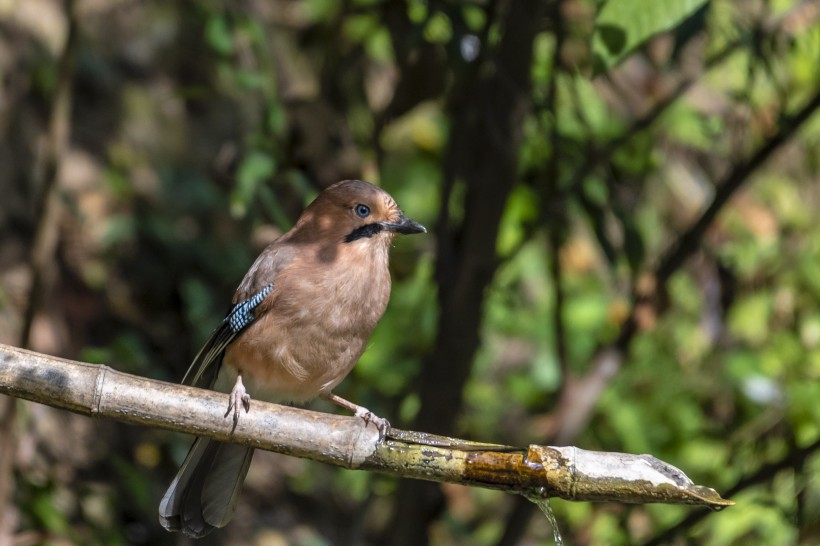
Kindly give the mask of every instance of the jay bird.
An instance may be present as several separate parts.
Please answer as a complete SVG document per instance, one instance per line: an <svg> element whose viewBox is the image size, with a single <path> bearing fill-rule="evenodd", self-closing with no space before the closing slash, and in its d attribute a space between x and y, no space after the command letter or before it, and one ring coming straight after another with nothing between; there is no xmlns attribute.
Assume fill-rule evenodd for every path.
<svg viewBox="0 0 820 546"><path fill-rule="evenodd" d="M261 385L271 400L297 402L322 397L377 425L383 437L390 423L367 410L332 393L332 389L348 375L365 349L367 341L388 303L391 285L388 263L389 246L397 234L423 233L427 229L404 215L391 196L380 188L360 180L345 180L328 187L304 210L293 228L265 248L244 276L235 293L228 314L195 357L182 382L196 387L213 388L223 363L237 374L225 416L232 414L235 427L242 407L247 413L251 401L242 380ZM182 465L162 499L158 515L163 528L197 538L226 525L232 517L254 448L199 437L195 440Z"/></svg>

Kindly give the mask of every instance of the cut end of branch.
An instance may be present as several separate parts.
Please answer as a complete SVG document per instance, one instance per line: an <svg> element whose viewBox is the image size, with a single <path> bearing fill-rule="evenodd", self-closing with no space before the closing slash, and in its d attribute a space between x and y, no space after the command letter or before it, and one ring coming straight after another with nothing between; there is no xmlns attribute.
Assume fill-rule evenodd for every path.
<svg viewBox="0 0 820 546"><path fill-rule="evenodd" d="M692 485L690 488L690 493L693 497L698 499L707 507L715 511L720 511L728 507L736 504L734 501L722 498L714 489L708 487L696 485Z"/></svg>
<svg viewBox="0 0 820 546"><path fill-rule="evenodd" d="M558 485L557 491L544 491L542 495L553 496L571 500L608 501L634 503L659 503L701 505L717 511L736 503L722 498L714 489L695 484L679 469L650 455L635 455L623 453L595 452L573 447L551 447L534 445L529 447L527 459L542 466L547 482Z"/></svg>

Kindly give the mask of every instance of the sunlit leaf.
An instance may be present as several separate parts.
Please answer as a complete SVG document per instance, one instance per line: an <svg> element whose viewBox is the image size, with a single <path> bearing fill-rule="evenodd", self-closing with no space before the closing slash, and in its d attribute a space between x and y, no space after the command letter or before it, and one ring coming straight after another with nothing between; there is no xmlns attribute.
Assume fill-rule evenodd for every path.
<svg viewBox="0 0 820 546"><path fill-rule="evenodd" d="M593 39L593 51L596 58L597 71L602 71L612 67L654 35L673 28L705 4L707 0L608 0L596 17Z"/></svg>
<svg viewBox="0 0 820 546"><path fill-rule="evenodd" d="M449 17L444 12L436 12L428 20L424 30L424 36L426 40L432 43L448 43L452 37L452 24Z"/></svg>
<svg viewBox="0 0 820 546"><path fill-rule="evenodd" d="M772 308L771 296L767 293L758 293L744 298L736 303L730 311L729 326L732 332L740 338L753 344L760 344L766 341L769 333L769 327Z"/></svg>

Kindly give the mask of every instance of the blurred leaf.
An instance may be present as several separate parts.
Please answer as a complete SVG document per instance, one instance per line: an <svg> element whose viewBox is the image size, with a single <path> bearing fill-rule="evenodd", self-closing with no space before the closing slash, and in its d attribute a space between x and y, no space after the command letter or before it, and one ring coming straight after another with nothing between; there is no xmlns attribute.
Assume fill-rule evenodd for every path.
<svg viewBox="0 0 820 546"><path fill-rule="evenodd" d="M614 514L606 513L594 518L586 530L589 534L591 544L624 545L628 543L625 531L618 518Z"/></svg>
<svg viewBox="0 0 820 546"><path fill-rule="evenodd" d="M758 346L767 341L772 307L771 295L767 293L751 294L735 302L729 314L728 325L733 334L754 346Z"/></svg>
<svg viewBox="0 0 820 546"><path fill-rule="evenodd" d="M129 216L111 216L106 224L102 242L104 248L108 249L116 247L125 243L132 239L135 235L137 227L135 219Z"/></svg>
<svg viewBox="0 0 820 546"><path fill-rule="evenodd" d="M200 279L196 278L187 278L182 281L180 288L180 295L183 301L186 321L194 333L192 337L196 344L204 343L218 323L216 321L221 320L222 315L227 309L217 309L218 304L215 300L215 296L210 286ZM227 298L219 297L218 301L223 304Z"/></svg>
<svg viewBox="0 0 820 546"><path fill-rule="evenodd" d="M417 393L410 393L402 399L398 413L400 422L411 423L416 417L420 408L421 401Z"/></svg>
<svg viewBox="0 0 820 546"><path fill-rule="evenodd" d="M746 350L736 350L727 355L725 361L724 368L727 374L736 384L740 384L744 379L752 375L760 373L761 367L759 356L754 352Z"/></svg>
<svg viewBox="0 0 820 546"><path fill-rule="evenodd" d="M720 136L724 130L722 119L716 116L705 116L690 104L679 102L667 109L663 116L663 123L670 137L694 149L712 153Z"/></svg>
<svg viewBox="0 0 820 546"><path fill-rule="evenodd" d="M106 185L114 196L124 201L131 197L133 193L133 187L129 182L126 176L120 170L113 168L109 168L104 171L103 179Z"/></svg>
<svg viewBox="0 0 820 546"><path fill-rule="evenodd" d="M416 148L433 153L440 151L447 138L447 125L442 113L435 104L426 103L418 106L399 118L391 122L385 129L381 136L381 142L385 149L394 152L403 152L412 151ZM405 158L411 162L415 159L422 160L423 155L416 158Z"/></svg>
<svg viewBox="0 0 820 546"><path fill-rule="evenodd" d="M606 224L607 214L606 209L587 197L585 183L584 192L580 197L579 202L592 226L592 228L601 250L609 263L613 265L617 262L617 252L613 244L610 239Z"/></svg>
<svg viewBox="0 0 820 546"><path fill-rule="evenodd" d="M720 470L730 465L729 458L730 454L728 445L720 439L695 437L688 440L680 447L680 451L675 455L681 466L687 468L687 474L693 477L697 473L704 475Z"/></svg>
<svg viewBox="0 0 820 546"><path fill-rule="evenodd" d="M537 197L531 188L519 184L513 190L508 199L498 232L497 246L497 253L503 257L522 244L527 234L526 226L534 222L538 214Z"/></svg>
<svg viewBox="0 0 820 546"><path fill-rule="evenodd" d="M58 535L64 535L68 531L70 527L63 511L54 503L53 492L46 492L44 491L37 495L31 507L33 515L39 519L47 530Z"/></svg>
<svg viewBox="0 0 820 546"><path fill-rule="evenodd" d="M269 76L266 74L260 72L248 70L239 69L234 72L237 82L243 89L252 90L265 89L267 85Z"/></svg>
<svg viewBox="0 0 820 546"><path fill-rule="evenodd" d="M280 102L276 100L272 100L268 102L267 125L268 130L275 135L281 136L286 128L286 114Z"/></svg>
<svg viewBox="0 0 820 546"><path fill-rule="evenodd" d="M327 21L333 18L339 8L340 4L334 0L305 0L306 11L312 22L318 22Z"/></svg>
<svg viewBox="0 0 820 546"><path fill-rule="evenodd" d="M206 23L205 32L206 39L209 45L218 53L224 55L228 55L232 53L233 49L233 38L232 33L224 16L216 14L209 17Z"/></svg>
<svg viewBox="0 0 820 546"><path fill-rule="evenodd" d="M486 13L484 9L475 5L465 5L462 9L462 16L466 25L470 31L475 32L481 31L486 23Z"/></svg>
<svg viewBox="0 0 820 546"><path fill-rule="evenodd" d="M601 72L607 70L622 60L630 53L654 35L672 28L676 26L706 3L707 0L607 0L598 14L595 23L595 31L593 35L593 51L596 63L596 71Z"/></svg>
<svg viewBox="0 0 820 546"><path fill-rule="evenodd" d="M800 260L797 265L800 276L802 280L815 298L820 298L820 259L818 259L817 254L814 256L805 258Z"/></svg>
<svg viewBox="0 0 820 546"><path fill-rule="evenodd" d="M619 136L622 129L622 124L619 118L613 115L613 111L590 80L581 77L580 75L562 73L558 76L558 95L559 107L555 115L560 134L565 138L585 141L592 135L594 139L604 141Z"/></svg>
<svg viewBox="0 0 820 546"><path fill-rule="evenodd" d="M765 486L759 486L743 492L733 499L744 508L743 513L714 524L703 540L711 546L726 546L738 544L796 544L793 528L784 520L786 516L779 510L772 509L771 502Z"/></svg>
<svg viewBox="0 0 820 546"><path fill-rule="evenodd" d="M631 270L635 272L641 271L645 256L645 247L643 241L642 235L633 221L631 217L625 216L622 219L624 239L623 249Z"/></svg>
<svg viewBox="0 0 820 546"><path fill-rule="evenodd" d="M363 14L361 15L354 15L346 18L344 28L346 36L351 40L358 43L363 43L379 29L379 20L374 14Z"/></svg>
<svg viewBox="0 0 820 546"><path fill-rule="evenodd" d="M353 470L342 470L334 473L334 485L338 491L346 497L346 500L360 502L364 501L371 493L372 474Z"/></svg>
<svg viewBox="0 0 820 546"><path fill-rule="evenodd" d="M550 347L539 351L532 362L531 373L530 377L535 387L542 392L550 392L554 391L559 387L561 378L558 362L554 350Z"/></svg>
<svg viewBox="0 0 820 546"><path fill-rule="evenodd" d="M257 196L260 203L266 212L268 217L272 219L277 227L284 233L293 226L294 221L290 218L277 197L277 192L271 187L263 184L258 190Z"/></svg>
<svg viewBox="0 0 820 546"><path fill-rule="evenodd" d="M452 38L452 24L450 18L443 12L437 10L428 20L423 33L424 37L428 42L438 44L444 44L449 42Z"/></svg>
<svg viewBox="0 0 820 546"><path fill-rule="evenodd" d="M651 443L647 435L646 424L642 417L640 408L635 405L625 403L621 401L609 401L606 406L604 419L617 435L625 450L632 453L646 453L651 451Z"/></svg>
<svg viewBox="0 0 820 546"><path fill-rule="evenodd" d="M789 405L789 413L790 417L797 427L809 426L811 431L817 434L820 423L820 406L817 402L820 396L820 383L813 381L804 381L789 385L787 398ZM810 439L812 442L816 437Z"/></svg>
<svg viewBox="0 0 820 546"><path fill-rule="evenodd" d="M120 457L113 457L110 461L119 476L119 479L124 485L130 501L147 513L153 512L156 500L150 482L145 479L146 469L134 465L130 462Z"/></svg>
<svg viewBox="0 0 820 546"><path fill-rule="evenodd" d="M543 397L543 391L532 381L532 377L530 373L525 371L507 375L504 385L504 390L512 400L523 406L535 405L542 401Z"/></svg>
<svg viewBox="0 0 820 546"><path fill-rule="evenodd" d="M260 186L268 179L273 176L276 170L276 162L274 158L266 153L257 150L249 153L243 160L238 170L236 186L231 195L231 214L236 217L241 217L246 215L250 204L254 199Z"/></svg>
<svg viewBox="0 0 820 546"><path fill-rule="evenodd" d="M407 4L407 11L408 19L414 23L420 23L426 19L429 13L429 9L426 1L422 0L410 0Z"/></svg>
<svg viewBox="0 0 820 546"><path fill-rule="evenodd" d="M591 291L584 294L574 293L572 299L566 302L565 311L565 319L567 328L572 332L576 333L575 339L571 339L571 347L578 347L579 353L573 352L573 356L577 357L579 361L584 361L588 356L587 352L593 348L595 344L589 341L596 338L595 333L606 325L607 321L608 301L602 294Z"/></svg>
<svg viewBox="0 0 820 546"><path fill-rule="evenodd" d="M388 28L380 26L368 36L364 43L365 49L370 57L375 60L385 63L392 61L394 56L390 34Z"/></svg>

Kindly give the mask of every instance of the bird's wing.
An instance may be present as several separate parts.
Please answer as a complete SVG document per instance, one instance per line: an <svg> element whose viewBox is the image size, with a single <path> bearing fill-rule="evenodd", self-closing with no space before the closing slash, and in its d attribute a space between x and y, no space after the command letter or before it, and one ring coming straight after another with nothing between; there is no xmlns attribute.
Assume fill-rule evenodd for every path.
<svg viewBox="0 0 820 546"><path fill-rule="evenodd" d="M208 388L212 387L216 379L222 360L225 348L245 329L259 317L254 311L264 300L273 289L275 284L269 283L255 293L251 297L232 305L226 316L197 354L183 379L182 384Z"/></svg>
<svg viewBox="0 0 820 546"><path fill-rule="evenodd" d="M206 388L212 388L216 380L225 350L229 344L257 319L270 309L271 302L275 295L276 278L279 272L294 262L296 252L292 246L278 241L268 246L259 256L244 277L233 298L233 303L224 319L211 335L194 359L183 379L182 384Z"/></svg>

